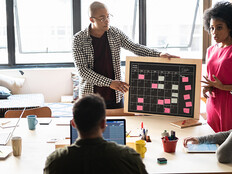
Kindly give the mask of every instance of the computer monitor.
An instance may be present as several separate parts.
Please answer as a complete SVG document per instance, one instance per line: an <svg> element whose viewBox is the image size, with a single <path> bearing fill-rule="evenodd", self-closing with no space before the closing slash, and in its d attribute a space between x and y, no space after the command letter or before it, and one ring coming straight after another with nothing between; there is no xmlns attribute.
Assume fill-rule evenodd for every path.
<svg viewBox="0 0 232 174"><path fill-rule="evenodd" d="M116 144L120 144L125 145L126 143L126 120L124 119L115 119L111 118L113 119L107 119L106 122L106 128L103 134L103 138L107 141L112 141L118 143ZM70 123L70 144L73 144L78 137L78 135L77 130L71 125L71 121Z"/></svg>

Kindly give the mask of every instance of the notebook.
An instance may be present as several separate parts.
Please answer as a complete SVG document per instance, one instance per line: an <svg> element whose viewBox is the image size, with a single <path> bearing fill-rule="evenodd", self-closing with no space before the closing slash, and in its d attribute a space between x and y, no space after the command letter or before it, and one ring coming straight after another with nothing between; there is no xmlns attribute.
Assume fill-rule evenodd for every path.
<svg viewBox="0 0 232 174"><path fill-rule="evenodd" d="M106 125L107 125L105 130L103 134L103 138L107 141L112 141L117 143L118 144L125 145L126 143L126 120L124 119L120 119L114 118L116 119L111 118L106 120ZM78 137L78 135L77 130L71 125L71 121L70 123L70 143L73 144Z"/></svg>
<svg viewBox="0 0 232 174"><path fill-rule="evenodd" d="M22 112L15 125L10 131L2 132L0 134L0 145L6 145L10 139L13 134L13 133L18 125L20 120L23 115L24 112L26 108L24 108L24 110Z"/></svg>
<svg viewBox="0 0 232 174"><path fill-rule="evenodd" d="M216 144L188 144L188 145L186 149L187 152L190 153L215 153L218 147L218 145Z"/></svg>

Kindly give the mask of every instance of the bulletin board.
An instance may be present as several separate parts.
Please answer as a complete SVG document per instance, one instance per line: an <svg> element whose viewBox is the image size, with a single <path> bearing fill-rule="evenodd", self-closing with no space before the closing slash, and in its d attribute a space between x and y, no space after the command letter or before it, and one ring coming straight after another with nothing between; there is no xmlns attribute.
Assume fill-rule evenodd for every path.
<svg viewBox="0 0 232 174"><path fill-rule="evenodd" d="M183 117L199 119L200 109L200 98L201 86L200 82L201 78L201 71L202 59L196 59L172 58L170 59L166 58L154 57L126 57L126 75L125 80L130 86L129 91L125 93L124 104L124 112L131 113L158 115L178 116Z"/></svg>

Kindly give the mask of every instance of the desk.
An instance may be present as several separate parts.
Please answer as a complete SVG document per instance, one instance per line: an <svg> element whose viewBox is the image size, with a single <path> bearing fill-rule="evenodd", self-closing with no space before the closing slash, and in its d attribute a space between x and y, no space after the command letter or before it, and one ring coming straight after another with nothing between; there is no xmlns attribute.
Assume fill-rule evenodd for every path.
<svg viewBox="0 0 232 174"><path fill-rule="evenodd" d="M149 173L215 173L232 172L232 164L222 164L218 163L215 154L191 154L185 153L182 143L184 138L191 135L198 136L213 133L213 130L206 124L199 126L191 127L183 129L170 125L170 121L177 121L181 118L169 117L145 116L137 116L133 117L129 116L130 117L125 117L127 121L127 131L134 129L139 128L142 120L145 127L149 129L148 133L151 137L152 142L147 144L147 151L143 160ZM11 154L8 158L0 161L0 166L1 174L42 174L46 158L49 154L55 150L55 145L52 143L47 143L47 140L54 138L58 138L62 139L69 136L69 126L56 126L56 123L66 122L67 124L70 118L53 118L52 122L48 125L38 125L35 131L28 130L27 119L21 118L19 127L16 128L14 135L20 135L22 138L22 155L19 157L15 157ZM169 131L172 130L176 131L176 135L179 139L175 153L164 153L161 138L161 133L165 129ZM167 164L163 165L158 164L156 160L159 157L164 157L168 159ZM128 138L128 142L136 140L133 138ZM1 118L0 122L7 119L5 118Z"/></svg>

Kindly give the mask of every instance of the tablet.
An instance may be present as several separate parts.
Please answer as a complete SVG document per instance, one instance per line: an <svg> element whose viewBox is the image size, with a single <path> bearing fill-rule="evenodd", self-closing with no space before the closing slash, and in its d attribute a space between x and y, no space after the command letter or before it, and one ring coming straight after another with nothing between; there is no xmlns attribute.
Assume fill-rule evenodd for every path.
<svg viewBox="0 0 232 174"><path fill-rule="evenodd" d="M215 153L218 147L218 145L216 144L188 144L186 150L188 153Z"/></svg>

